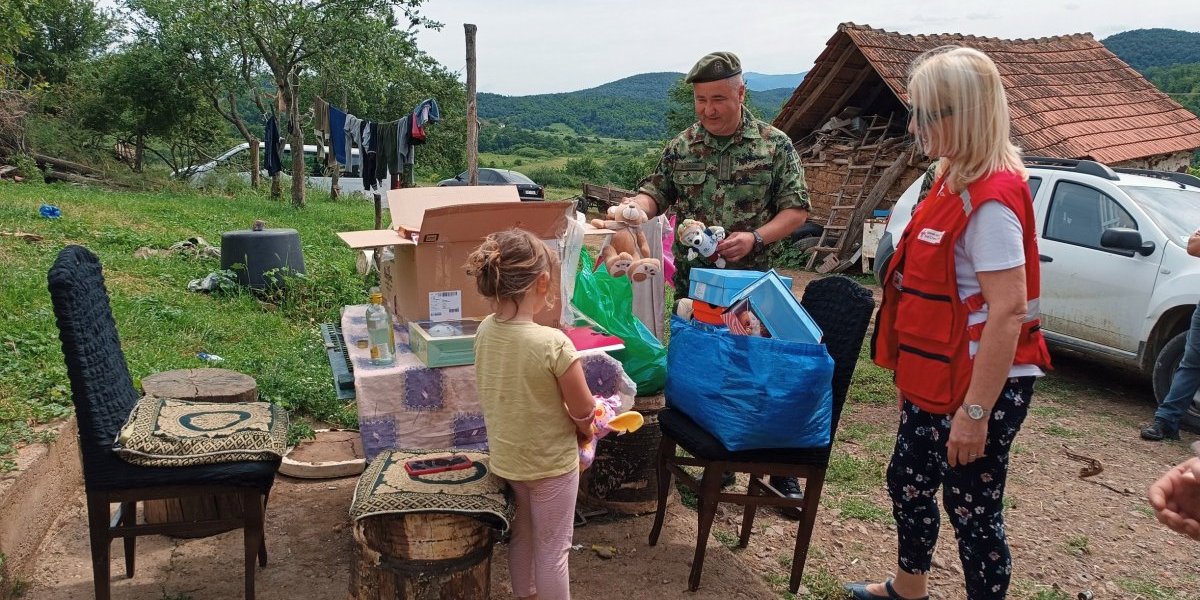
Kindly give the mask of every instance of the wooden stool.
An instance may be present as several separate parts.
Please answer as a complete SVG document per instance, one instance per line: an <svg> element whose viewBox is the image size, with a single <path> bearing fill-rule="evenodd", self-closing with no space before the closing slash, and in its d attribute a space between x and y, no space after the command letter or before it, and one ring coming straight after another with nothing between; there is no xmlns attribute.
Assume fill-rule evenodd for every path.
<svg viewBox="0 0 1200 600"><path fill-rule="evenodd" d="M197 402L254 402L258 397L255 378L231 370L215 368L173 370L156 373L142 379L143 392L148 395ZM143 501L144 520L148 523L162 523L172 521L198 521L228 518L241 518L243 514L242 499L237 495L222 495ZM204 537L231 530L237 527L223 527L183 534L173 534L177 537Z"/></svg>

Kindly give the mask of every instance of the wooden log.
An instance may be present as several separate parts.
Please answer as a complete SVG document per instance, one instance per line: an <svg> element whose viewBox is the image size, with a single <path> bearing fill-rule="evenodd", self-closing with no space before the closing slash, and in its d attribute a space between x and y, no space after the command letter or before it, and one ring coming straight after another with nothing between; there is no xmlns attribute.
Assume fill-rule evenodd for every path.
<svg viewBox="0 0 1200 600"><path fill-rule="evenodd" d="M36 161L50 165L59 169L75 173L75 174L99 176L104 174L97 169L81 164L49 156L36 153L29 155Z"/></svg>
<svg viewBox="0 0 1200 600"><path fill-rule="evenodd" d="M366 517L355 522L353 528L355 540L349 587L349 598L359 600L487 600L490 596L491 555L494 541L493 530L479 520L462 515L435 513L416 513L403 515L383 515Z"/></svg>
<svg viewBox="0 0 1200 600"><path fill-rule="evenodd" d="M198 402L249 402L257 400L257 387L254 378L231 370L206 368L174 370L152 374L142 379L143 392L152 396ZM201 521L235 517L239 517L244 513L240 496L233 494L197 497L148 500L143 503L143 515L146 523ZM174 535L176 537L204 537L236 528L225 527Z"/></svg>

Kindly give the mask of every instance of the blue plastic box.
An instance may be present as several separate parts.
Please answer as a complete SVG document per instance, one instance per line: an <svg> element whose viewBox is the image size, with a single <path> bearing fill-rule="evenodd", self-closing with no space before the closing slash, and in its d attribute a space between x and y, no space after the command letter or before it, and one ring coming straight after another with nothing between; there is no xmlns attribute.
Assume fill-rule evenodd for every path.
<svg viewBox="0 0 1200 600"><path fill-rule="evenodd" d="M697 268L690 271L689 297L715 306L726 307L731 306L735 297L757 280L764 276L764 272L749 270L717 269L705 269ZM792 278L777 275L782 281L786 288L790 290L792 283Z"/></svg>
<svg viewBox="0 0 1200 600"><path fill-rule="evenodd" d="M748 297L751 308L773 338L797 342L816 344L822 342L823 332L791 292L790 280L786 280L775 271L771 270L751 283L733 299L733 305Z"/></svg>

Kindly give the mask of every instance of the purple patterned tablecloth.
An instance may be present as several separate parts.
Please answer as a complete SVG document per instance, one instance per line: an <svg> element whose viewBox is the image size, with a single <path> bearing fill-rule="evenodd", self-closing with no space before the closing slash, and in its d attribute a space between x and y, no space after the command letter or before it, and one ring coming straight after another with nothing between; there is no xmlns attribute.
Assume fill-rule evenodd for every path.
<svg viewBox="0 0 1200 600"><path fill-rule="evenodd" d="M434 449L451 448L487 451L486 430L476 391L475 369L473 365L429 369L409 350L407 327L396 326L396 358L393 365L377 366L370 363L368 349L358 347L358 341L367 339L365 316L366 305L345 306L342 317L342 330L353 367L360 429L367 461L386 449Z"/></svg>

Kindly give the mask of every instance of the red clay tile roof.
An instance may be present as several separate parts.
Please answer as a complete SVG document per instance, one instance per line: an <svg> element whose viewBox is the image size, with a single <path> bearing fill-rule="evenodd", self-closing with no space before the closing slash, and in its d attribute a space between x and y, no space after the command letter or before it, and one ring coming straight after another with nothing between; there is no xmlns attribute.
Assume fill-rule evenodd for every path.
<svg viewBox="0 0 1200 600"><path fill-rule="evenodd" d="M1200 148L1200 119L1167 96L1087 33L1044 38L1008 40L957 34L906 35L848 23L841 24L810 72L781 111L774 123L796 140L820 125L854 92L845 87L863 84L868 64L900 100L908 104L904 87L908 66L916 56L929 49L952 44L973 47L985 52L996 62L1007 91L1016 143L1028 154L1091 159L1109 163Z"/></svg>

